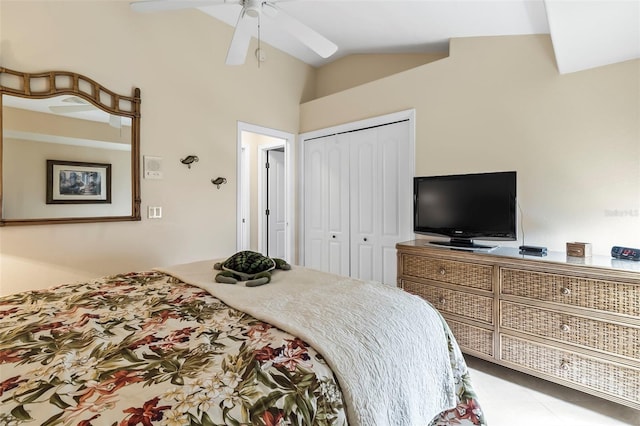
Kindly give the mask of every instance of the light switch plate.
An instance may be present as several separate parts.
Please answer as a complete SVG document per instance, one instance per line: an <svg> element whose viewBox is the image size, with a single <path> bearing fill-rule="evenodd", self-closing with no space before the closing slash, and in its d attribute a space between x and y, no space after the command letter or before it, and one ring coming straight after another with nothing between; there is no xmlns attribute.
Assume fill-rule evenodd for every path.
<svg viewBox="0 0 640 426"><path fill-rule="evenodd" d="M158 206L148 206L148 218L151 219L161 219L162 217L162 207Z"/></svg>

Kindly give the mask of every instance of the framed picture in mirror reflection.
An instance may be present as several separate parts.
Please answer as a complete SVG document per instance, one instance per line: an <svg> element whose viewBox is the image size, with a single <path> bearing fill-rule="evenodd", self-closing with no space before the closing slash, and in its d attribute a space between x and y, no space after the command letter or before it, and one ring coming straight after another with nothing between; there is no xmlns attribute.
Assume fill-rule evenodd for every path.
<svg viewBox="0 0 640 426"><path fill-rule="evenodd" d="M78 204L111 203L111 164L56 160L46 160L46 183L46 204Z"/></svg>

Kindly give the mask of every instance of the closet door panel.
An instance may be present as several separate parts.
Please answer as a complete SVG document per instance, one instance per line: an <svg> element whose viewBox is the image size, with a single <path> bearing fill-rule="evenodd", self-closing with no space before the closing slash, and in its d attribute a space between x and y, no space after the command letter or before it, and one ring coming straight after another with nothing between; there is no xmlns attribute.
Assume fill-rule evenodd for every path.
<svg viewBox="0 0 640 426"><path fill-rule="evenodd" d="M304 185L305 213L305 252L304 265L313 268L342 275L349 276L349 254L348 250L349 242L349 184L348 179L349 161L348 148L337 143L337 136L329 136L305 142L305 181Z"/></svg>
<svg viewBox="0 0 640 426"><path fill-rule="evenodd" d="M322 140L306 141L305 148L304 191L305 195L304 200L305 204L304 215L305 239L305 250L304 265L316 269L325 270L328 265L324 254L326 242L326 233L324 222L325 210L323 206L324 190L323 180L326 173L323 166L324 158L324 144Z"/></svg>
<svg viewBox="0 0 640 426"><path fill-rule="evenodd" d="M376 256L376 247L370 244L360 244L357 253L358 259L354 262L352 258L352 272L351 276L357 278L364 280L369 280L382 281L378 278L380 269L379 264L373 263Z"/></svg>
<svg viewBox="0 0 640 426"><path fill-rule="evenodd" d="M349 215L349 154L348 147L340 144L337 137L333 137L326 145L326 152L325 169L327 173L325 180L327 184L327 195L325 204L327 213L327 222L328 262L327 271L336 274L349 276L349 236L350 232Z"/></svg>
<svg viewBox="0 0 640 426"><path fill-rule="evenodd" d="M380 270L380 280L386 284L395 286L397 282L397 260L395 247L396 243L411 239L412 221L412 196L413 190L412 175L413 167L410 162L415 160L410 156L409 122L400 122L378 128L378 151L380 160L378 164L379 175L378 188L378 195L379 219L377 231L377 247Z"/></svg>
<svg viewBox="0 0 640 426"><path fill-rule="evenodd" d="M351 276L355 278L382 281L379 254L377 250L378 245L379 213L379 180L380 176L379 163L379 151L376 128L345 134L344 143L349 145L352 159L350 171L351 203L350 219L351 231Z"/></svg>
<svg viewBox="0 0 640 426"><path fill-rule="evenodd" d="M400 225L399 221L401 205L399 189L400 178L404 165L400 163L400 154L395 139L386 139L381 138L380 145L381 156L384 160L378 164L380 172L380 196L381 226L380 231L382 237L387 236L393 237L398 235L400 231Z"/></svg>

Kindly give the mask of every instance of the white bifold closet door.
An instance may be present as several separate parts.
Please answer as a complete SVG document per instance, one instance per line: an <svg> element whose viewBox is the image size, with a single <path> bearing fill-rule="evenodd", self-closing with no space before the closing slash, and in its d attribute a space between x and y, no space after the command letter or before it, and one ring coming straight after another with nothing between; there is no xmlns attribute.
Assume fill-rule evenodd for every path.
<svg viewBox="0 0 640 426"><path fill-rule="evenodd" d="M397 262L395 243L411 239L412 191L412 173L413 167L409 167L411 161L408 120L396 123L305 141L305 265L322 270L361 279L380 281L390 285L396 285Z"/></svg>

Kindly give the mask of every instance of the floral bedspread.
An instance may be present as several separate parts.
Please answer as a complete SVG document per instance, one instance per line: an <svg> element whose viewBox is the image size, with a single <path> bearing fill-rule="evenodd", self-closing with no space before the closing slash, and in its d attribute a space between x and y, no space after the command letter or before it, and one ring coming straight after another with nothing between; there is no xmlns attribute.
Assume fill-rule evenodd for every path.
<svg viewBox="0 0 640 426"><path fill-rule="evenodd" d="M65 285L41 291L27 292L0 298L0 425L52 425L105 426L161 425L174 426L255 425L347 425L341 391L333 373L319 354L300 339L228 306L204 291L156 271L117 275L85 283ZM484 425L485 421L470 384L465 362L444 321L450 337L449 349L457 387L458 406L434 419L430 426Z"/></svg>

